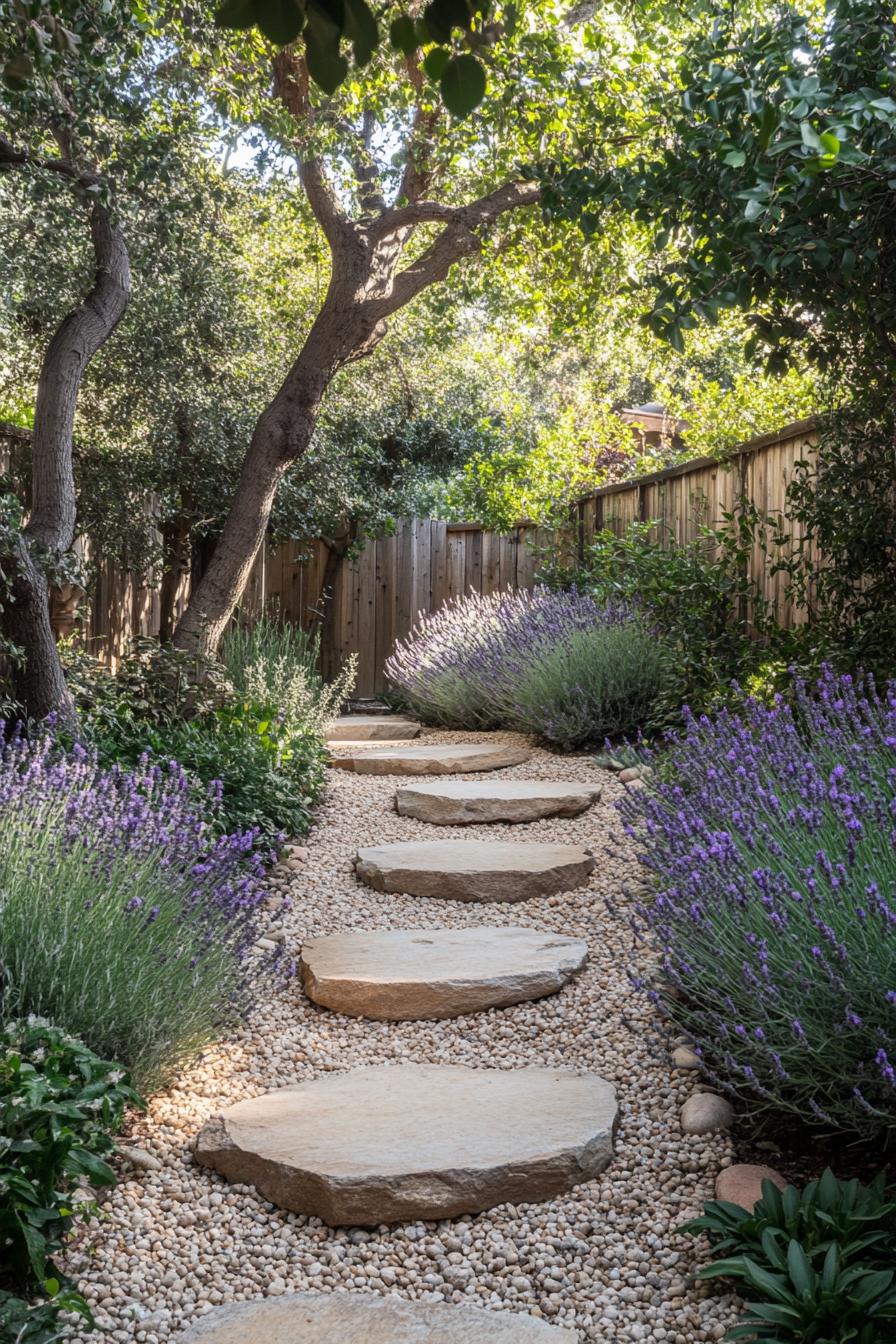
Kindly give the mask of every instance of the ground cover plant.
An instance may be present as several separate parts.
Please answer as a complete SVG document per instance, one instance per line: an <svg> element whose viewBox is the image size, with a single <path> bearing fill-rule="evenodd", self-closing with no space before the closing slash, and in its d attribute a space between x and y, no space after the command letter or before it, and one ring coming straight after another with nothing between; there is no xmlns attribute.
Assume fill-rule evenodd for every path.
<svg viewBox="0 0 896 1344"><path fill-rule="evenodd" d="M825 670L815 686L796 680L791 702L762 703L742 694L739 704L712 717L687 715L683 732L670 740L656 784L620 804L625 824L656 891L638 907L636 930L659 949L659 981L644 986L674 1028L692 1037L706 1076L752 1109L786 1112L840 1134L867 1136L896 1129L896 863L893 796L896 777L896 682L880 694L871 679Z"/></svg>
<svg viewBox="0 0 896 1344"><path fill-rule="evenodd" d="M49 734L28 742L17 729L0 741L0 1016L39 1014L80 1037L103 1057L121 1061L142 1091L158 1086L247 1009L263 980L262 967L250 963L256 915L263 896L263 870L253 831L216 835L207 818L217 807L216 792L197 800L194 783L174 761L164 765L145 759L132 771L100 769L94 755L77 746L67 753L58 748Z"/></svg>
<svg viewBox="0 0 896 1344"><path fill-rule="evenodd" d="M92 1198L73 1203L72 1197L83 1177L96 1189L114 1185L115 1173L105 1160L113 1149L113 1135L121 1125L125 1106L141 1104L123 1069L98 1057L81 1042L38 1018L8 1023L0 1032L0 1225L3 1256L0 1265L0 1338L38 1344L60 1337L59 1312L64 1309L91 1319L86 1304L52 1262L77 1219L96 1210ZM29 1300L38 1291L47 1299L39 1304Z"/></svg>
<svg viewBox="0 0 896 1344"><path fill-rule="evenodd" d="M869 1186L837 1179L829 1168L801 1191L791 1185L782 1192L770 1179L762 1183L762 1196L751 1211L724 1201L708 1202L702 1215L680 1229L696 1235L706 1232L714 1249L714 1262L698 1271L699 1278L732 1277L749 1298L746 1317L725 1338L789 1344L886 1344L896 1332L896 1190L887 1188L884 1172Z"/></svg>
<svg viewBox="0 0 896 1344"><path fill-rule="evenodd" d="M506 728L535 734L551 744L567 750L635 729L648 717L668 681L668 663L661 643L636 610L622 603L600 603L583 593L536 591L460 598L421 619L406 641L398 644L386 666L387 674L412 709L427 722L455 728Z"/></svg>

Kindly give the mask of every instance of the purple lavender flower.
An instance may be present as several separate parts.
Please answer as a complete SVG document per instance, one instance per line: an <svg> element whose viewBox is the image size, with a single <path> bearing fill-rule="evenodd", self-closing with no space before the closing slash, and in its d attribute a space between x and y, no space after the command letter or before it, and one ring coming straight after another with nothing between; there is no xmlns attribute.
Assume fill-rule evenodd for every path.
<svg viewBox="0 0 896 1344"><path fill-rule="evenodd" d="M815 687L796 680L792 703L763 704L748 697L713 717L686 715L683 731L669 741L651 791L628 795L619 806L623 823L655 885L655 895L638 908L635 919L639 939L650 938L659 952L662 978L679 992L666 1003L667 1015L700 1047L709 1077L750 1104L758 1098L821 1124L864 1135L896 1127L896 991L896 681L881 695L869 676L842 677L825 668Z"/></svg>

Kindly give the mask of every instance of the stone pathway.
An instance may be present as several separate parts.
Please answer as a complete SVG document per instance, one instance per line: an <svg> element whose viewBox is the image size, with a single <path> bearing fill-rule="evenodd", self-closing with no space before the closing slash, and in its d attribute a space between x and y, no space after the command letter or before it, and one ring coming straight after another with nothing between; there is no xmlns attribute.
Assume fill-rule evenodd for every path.
<svg viewBox="0 0 896 1344"><path fill-rule="evenodd" d="M343 933L463 931L476 939L478 927L588 941L589 961L557 994L452 1019L383 1021L345 1015L310 1003L296 983L265 1000L244 1030L185 1074L179 1088L154 1099L129 1140L161 1163L159 1170L125 1168L93 1245L76 1248L68 1262L113 1340L166 1344L210 1307L247 1301L255 1312L309 1290L340 1291L331 1309L353 1312L381 1302L413 1304L411 1332L381 1335L397 1343L467 1344L480 1336L438 1311L445 1329L418 1316L421 1303L464 1311L489 1307L485 1327L497 1339L528 1341L527 1330L546 1321L564 1330L556 1344L639 1341L691 1344L720 1338L733 1317L730 1301L686 1282L692 1245L673 1230L711 1196L714 1176L730 1159L730 1141L721 1133L684 1137L677 1118L692 1081L651 1051L644 1005L629 992L625 883L637 877L607 805L621 786L584 759L552 757L510 735L439 734L410 749L428 773L434 761L476 770L495 750L516 763L501 779L604 787L606 801L577 816L544 816L525 825L525 844L574 846L598 855L573 889L508 905L379 892L358 884L352 865L358 850L402 843L431 844L432 826L395 810L397 779L337 770L308 847L308 863L291 877L292 904L277 917L273 931L297 951ZM286 1211L258 1191L287 1200L257 1168L232 1169L232 1184L199 1163L242 1146L264 1093L279 1098L285 1119L271 1159L271 1179L314 1178L335 1199L372 1195L373 1204L342 1209L350 1219L398 1216L399 1222L332 1228L315 1213ZM385 1158L429 1139L441 1145L429 1173L484 1187L471 1203L430 1205L426 1221L409 1206L383 1207L383 1189L391 1184L401 1206L403 1181L428 1164L416 1160L389 1168ZM515 1088L535 1087L534 1079L592 1099L571 1104L567 1137L539 1134L561 1111L527 1105ZM438 1085L452 1078L486 1089L494 1078L511 1091L500 1105L464 1104L465 1088ZM263 1312L250 1327L269 1344L304 1344L304 1335L268 1329ZM475 843L507 844L507 824L479 823ZM316 1132L309 1129L308 1098L333 1098L329 1129L312 1106ZM611 1116L610 1085L617 1091L621 1124L609 1167ZM251 1341L252 1333L214 1335L211 1316L202 1338ZM429 1103L427 1123L412 1124L415 1108ZM486 1156L481 1164L462 1165L474 1147ZM338 1209L320 1207L331 1223L341 1221ZM325 1325L319 1325L316 1344L330 1344ZM366 1336L346 1324L340 1338ZM591 1166L589 1131L599 1159ZM204 1128L197 1156L191 1141Z"/></svg>
<svg viewBox="0 0 896 1344"><path fill-rule="evenodd" d="M289 1297L218 1308L182 1337L182 1344L576 1344L577 1335L541 1321L460 1306L406 1301L369 1295L370 1294L296 1294Z"/></svg>
<svg viewBox="0 0 896 1344"><path fill-rule="evenodd" d="M303 988L310 999L335 1011L380 1020L410 1020L447 1018L538 998L559 991L585 963L588 949L585 940L519 928L495 928L480 925L465 929L379 930L338 934L306 941L301 952Z"/></svg>
<svg viewBox="0 0 896 1344"><path fill-rule="evenodd" d="M339 753L339 749L351 744L335 743L331 763L333 767L361 774L388 775L441 775L465 772L494 770L522 764L529 759L531 753L526 747L506 745L480 741L449 745L442 742L402 748L350 750Z"/></svg>
<svg viewBox="0 0 896 1344"><path fill-rule="evenodd" d="M351 714L338 717L331 725L328 734L328 741L332 743L342 741L354 744L363 741L397 741L417 738L420 734L420 724L404 717L386 714Z"/></svg>
<svg viewBox="0 0 896 1344"><path fill-rule="evenodd" d="M485 781L442 781L435 783L417 783L398 788L395 795L396 809L399 814L439 825L464 825L500 822L517 823L529 822L551 816L575 816L587 810L600 796L600 787L589 787L578 781L522 781L493 776Z"/></svg>
<svg viewBox="0 0 896 1344"><path fill-rule="evenodd" d="M594 857L584 846L520 841L471 840L415 841L359 848L355 868L358 879L378 891L468 902L521 901L583 886L594 867Z"/></svg>

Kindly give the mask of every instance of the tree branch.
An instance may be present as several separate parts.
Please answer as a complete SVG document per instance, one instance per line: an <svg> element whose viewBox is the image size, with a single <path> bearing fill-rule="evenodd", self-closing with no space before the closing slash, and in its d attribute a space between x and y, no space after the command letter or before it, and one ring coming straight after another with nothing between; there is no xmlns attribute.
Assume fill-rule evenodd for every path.
<svg viewBox="0 0 896 1344"><path fill-rule="evenodd" d="M431 138L440 119L441 109L436 103L425 110L418 101L407 143L407 156L398 191L398 199L413 202L423 197L431 184L433 175L431 167L427 161ZM416 55L410 55L404 60L409 79L419 98L423 93L425 82Z"/></svg>
<svg viewBox="0 0 896 1344"><path fill-rule="evenodd" d="M456 261L479 250L481 246L479 231L510 210L533 205L539 200L539 187L535 182L517 182L506 184L485 196L462 207L444 207L450 212L444 229L418 258L395 276L389 294L380 299L369 300L367 306L372 316L381 321L403 307L425 289L443 279ZM390 233L397 228L394 217L403 211L393 211L388 218ZM435 219L437 214L424 210L422 215ZM416 206L406 207L412 213ZM417 205L435 206L428 202Z"/></svg>
<svg viewBox="0 0 896 1344"><path fill-rule="evenodd" d="M84 188L102 183L102 178L95 172L81 169L68 158L50 158L17 149L6 137L0 136L0 172L7 171L23 167L32 167L58 174L65 177L77 186Z"/></svg>
<svg viewBox="0 0 896 1344"><path fill-rule="evenodd" d="M338 203L319 159L311 158L300 163L299 172L301 181L313 213L331 247L335 247L344 236L348 225L348 220Z"/></svg>
<svg viewBox="0 0 896 1344"><path fill-rule="evenodd" d="M357 184L361 206L366 213L380 214L386 210L386 203L382 190L380 175L372 152L372 140L376 117L370 109L365 109L362 119L362 128L360 132L348 121L340 120L338 124L340 128L356 145L355 151L348 154Z"/></svg>
<svg viewBox="0 0 896 1344"><path fill-rule="evenodd" d="M344 236L348 222L325 175L321 161L318 157L312 156L306 159L300 157L299 170L301 180L314 216L332 247ZM288 46L278 52L273 61L274 89L281 102L297 123L310 120L309 77L306 62L295 46Z"/></svg>

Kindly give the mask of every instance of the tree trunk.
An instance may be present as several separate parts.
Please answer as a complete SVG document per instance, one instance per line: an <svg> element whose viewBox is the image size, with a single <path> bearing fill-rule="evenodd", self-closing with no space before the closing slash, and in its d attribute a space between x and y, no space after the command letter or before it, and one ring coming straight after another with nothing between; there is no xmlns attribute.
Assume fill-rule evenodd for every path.
<svg viewBox="0 0 896 1344"><path fill-rule="evenodd" d="M287 467L305 452L311 440L324 394L337 370L368 347L377 325L369 321L354 297L356 288L342 278L334 283L299 355L273 401L259 419L242 466L234 498L211 559L177 627L172 641L175 647L199 657L213 657L243 593L265 536L277 489Z"/></svg>
<svg viewBox="0 0 896 1344"><path fill-rule="evenodd" d="M46 574L34 561L24 538L21 534L15 541L11 567L10 598L3 612L3 634L25 652L22 660L10 659L9 676L15 696L30 718L40 721L55 713L64 723L74 718L74 707L59 657L50 617L49 589Z"/></svg>
<svg viewBox="0 0 896 1344"><path fill-rule="evenodd" d="M159 639L163 645L172 639L176 623L176 608L183 578L191 572L192 562L192 537L190 520L184 515L180 515L172 521L165 523L162 528L163 569L160 587L160 620Z"/></svg>
<svg viewBox="0 0 896 1344"><path fill-rule="evenodd" d="M130 285L128 256L122 235L103 206L96 204L91 207L90 228L96 263L95 282L81 303L62 322L50 342L43 360L37 392L32 447L32 502L30 518L9 555L11 600L2 611L2 631L21 648L24 660L11 666L12 687L27 716L39 720L53 713L70 722L75 712L54 641L49 608L49 582L45 563L58 562L73 545L76 517L76 498L73 468L73 425L80 384L91 358L110 336L126 308Z"/></svg>

